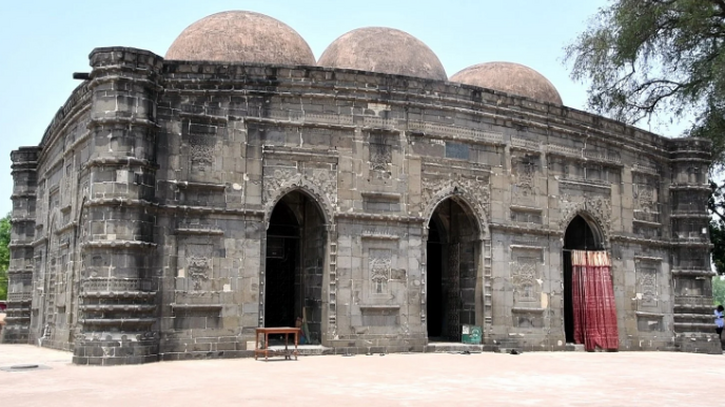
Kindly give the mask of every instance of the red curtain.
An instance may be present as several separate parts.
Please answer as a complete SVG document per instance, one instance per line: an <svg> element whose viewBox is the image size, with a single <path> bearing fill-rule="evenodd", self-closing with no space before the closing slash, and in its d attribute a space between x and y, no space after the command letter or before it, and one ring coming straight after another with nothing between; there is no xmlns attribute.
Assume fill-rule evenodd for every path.
<svg viewBox="0 0 725 407"><path fill-rule="evenodd" d="M575 250L571 252L572 262L572 295L574 318L574 335L575 343L584 344L586 350L592 351L598 348L609 350L617 350L619 346L618 337L616 306L613 292L611 274L611 265L608 253L603 251L579 251Z"/></svg>

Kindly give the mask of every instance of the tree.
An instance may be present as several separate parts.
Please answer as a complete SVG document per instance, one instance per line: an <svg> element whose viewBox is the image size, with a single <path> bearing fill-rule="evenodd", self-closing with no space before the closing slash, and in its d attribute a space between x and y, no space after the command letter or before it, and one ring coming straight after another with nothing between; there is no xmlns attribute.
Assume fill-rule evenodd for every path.
<svg viewBox="0 0 725 407"><path fill-rule="evenodd" d="M710 180L711 194L708 200L708 208L712 216L709 225L709 234L713 247L711 254L712 264L719 275L725 275L725 218L723 202L725 198L723 195L725 186L719 185Z"/></svg>
<svg viewBox="0 0 725 407"><path fill-rule="evenodd" d="M600 9L588 27L566 50L566 60L573 62L572 79L589 81L588 107L596 112L634 125L644 120L657 120L659 114L666 114L673 123L686 119L693 121L682 135L709 138L713 144L713 163L711 175L725 166L725 0L612 0L609 6ZM725 274L725 184L711 181L711 193L708 206L713 218L709 228L713 245L713 262L719 274Z"/></svg>
<svg viewBox="0 0 725 407"><path fill-rule="evenodd" d="M720 276L716 276L712 278L712 282L713 300L714 305L725 305L725 281Z"/></svg>
<svg viewBox="0 0 725 407"><path fill-rule="evenodd" d="M9 246L11 238L11 232L10 213L0 220L0 300L7 300L8 280L7 271L9 266L10 254Z"/></svg>
<svg viewBox="0 0 725 407"><path fill-rule="evenodd" d="M666 113L673 122L692 117L692 125L685 131L685 135L709 138L713 143L714 163L721 164L725 162L725 31L725 0L613 0L609 7L601 8L586 30L566 50L566 59L573 62L572 79L589 81L588 106L596 112L632 124L645 120L656 119L658 113Z"/></svg>

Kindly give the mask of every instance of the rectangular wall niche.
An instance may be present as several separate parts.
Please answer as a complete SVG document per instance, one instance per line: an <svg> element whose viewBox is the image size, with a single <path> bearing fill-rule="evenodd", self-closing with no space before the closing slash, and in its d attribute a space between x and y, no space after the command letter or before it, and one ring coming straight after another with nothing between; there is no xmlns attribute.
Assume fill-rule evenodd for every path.
<svg viewBox="0 0 725 407"><path fill-rule="evenodd" d="M513 307L517 308L521 307L526 308L541 308L541 303L542 289L541 268L543 261L543 248L523 247L511 247L511 260L510 264L511 280L513 291Z"/></svg>
<svg viewBox="0 0 725 407"><path fill-rule="evenodd" d="M683 296L698 296L711 295L710 290L706 290L705 279L679 278L674 278L675 291L676 295Z"/></svg>
<svg viewBox="0 0 725 407"><path fill-rule="evenodd" d="M543 223L542 211L533 209L516 207L510 208L511 212L511 220L518 223L539 224Z"/></svg>
<svg viewBox="0 0 725 407"><path fill-rule="evenodd" d="M213 174L220 156L219 151L219 141L223 142L227 135L226 128L226 121L193 115L191 115L182 120L182 138L188 159L189 179L195 181L207 181L213 178Z"/></svg>
<svg viewBox="0 0 725 407"><path fill-rule="evenodd" d="M193 171L200 171L202 172L210 170L214 160L215 147L216 143L215 134L215 128L210 126L196 125L191 124L192 131L188 137L189 149L190 167Z"/></svg>
<svg viewBox="0 0 725 407"><path fill-rule="evenodd" d="M369 153L369 165L371 182L378 180L389 180L393 175L393 150L398 148L399 141L397 135L380 133L373 133L369 135L368 143Z"/></svg>
<svg viewBox="0 0 725 407"><path fill-rule="evenodd" d="M365 212L374 213L383 213L400 212L400 194L384 193L367 193L361 193L363 200L363 208Z"/></svg>
<svg viewBox="0 0 725 407"><path fill-rule="evenodd" d="M655 259L635 259L636 281L636 298L638 302L638 309L649 309L658 307L659 301L659 272L661 269L661 260Z"/></svg>
<svg viewBox="0 0 725 407"><path fill-rule="evenodd" d="M363 325L368 326L394 327L399 325L399 306L361 306L361 316Z"/></svg>
<svg viewBox="0 0 725 407"><path fill-rule="evenodd" d="M515 310L512 314L512 322L514 327L521 328L544 328L544 323L543 312L535 312L529 311Z"/></svg>
<svg viewBox="0 0 725 407"><path fill-rule="evenodd" d="M391 250L381 249L370 249L368 253L368 271L371 295L384 295L389 294L389 281L391 280L392 260L392 254Z"/></svg>
<svg viewBox="0 0 725 407"><path fill-rule="evenodd" d="M470 154L469 150L469 146L465 144L450 142L445 142L445 157L448 158L459 159L464 160L468 160Z"/></svg>
<svg viewBox="0 0 725 407"><path fill-rule="evenodd" d="M200 237L195 236L181 239L178 248L178 266L176 284L177 290L184 291L191 291L210 290L213 266L213 253L214 249L213 244L206 243L202 241L204 239L209 240L207 236Z"/></svg>
<svg viewBox="0 0 725 407"><path fill-rule="evenodd" d="M637 329L642 332L659 332L664 331L663 320L662 316L637 315Z"/></svg>

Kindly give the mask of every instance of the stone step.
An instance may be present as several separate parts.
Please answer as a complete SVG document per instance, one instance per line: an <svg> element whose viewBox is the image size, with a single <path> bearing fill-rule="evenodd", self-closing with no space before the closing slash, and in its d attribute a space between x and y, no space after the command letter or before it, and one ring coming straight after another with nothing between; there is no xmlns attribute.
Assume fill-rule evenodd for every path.
<svg viewBox="0 0 725 407"><path fill-rule="evenodd" d="M585 345L581 344L567 343L565 347L566 352L567 351L580 352L585 352Z"/></svg>
<svg viewBox="0 0 725 407"><path fill-rule="evenodd" d="M313 356L318 355L329 354L333 353L333 349L319 345L298 345L298 354L301 356ZM271 350L280 351L284 349L284 345L273 345L268 348ZM288 347L293 350L294 345Z"/></svg>
<svg viewBox="0 0 725 407"><path fill-rule="evenodd" d="M484 349L484 345L478 344L470 344L451 342L431 342L426 346L425 351L427 353L461 353L466 352L475 353L479 353L489 349Z"/></svg>

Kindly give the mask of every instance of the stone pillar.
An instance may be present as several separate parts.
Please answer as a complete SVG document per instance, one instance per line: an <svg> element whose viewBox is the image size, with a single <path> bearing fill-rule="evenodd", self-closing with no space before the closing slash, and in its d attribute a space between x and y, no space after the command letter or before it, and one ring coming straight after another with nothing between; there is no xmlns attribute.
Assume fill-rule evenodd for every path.
<svg viewBox="0 0 725 407"><path fill-rule="evenodd" d="M158 332L156 313L157 282L154 275L156 246L154 242L155 211L156 141L157 136L156 105L160 87L158 83L162 62L161 58L147 51L125 48L98 48L90 54L92 70L90 86L92 92L91 119L89 126L91 154L85 166L89 170L90 188L81 223L81 245L82 261L80 303L79 307L81 332L76 339L73 362L79 364L118 365L150 362L158 359Z"/></svg>
<svg viewBox="0 0 725 407"><path fill-rule="evenodd" d="M710 193L707 174L710 161L710 143L704 139L684 138L671 140L670 153L671 164L670 203L669 207L672 253L671 273L674 296L673 314L675 338L675 346L684 351L711 353L720 353L720 343L716 338L713 311L711 284L711 278L714 274L710 267L709 254L710 241L707 232L709 217L707 211L707 200Z"/></svg>
<svg viewBox="0 0 725 407"><path fill-rule="evenodd" d="M12 174L14 181L14 185L12 197L13 207L11 218L12 223L10 249L10 262L8 270L8 306L5 326L0 337L0 343L28 343L31 314L33 260L33 249L32 242L34 238L37 177L37 162L41 147L23 147L11 153L12 167Z"/></svg>

